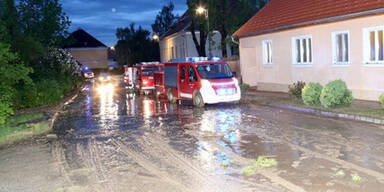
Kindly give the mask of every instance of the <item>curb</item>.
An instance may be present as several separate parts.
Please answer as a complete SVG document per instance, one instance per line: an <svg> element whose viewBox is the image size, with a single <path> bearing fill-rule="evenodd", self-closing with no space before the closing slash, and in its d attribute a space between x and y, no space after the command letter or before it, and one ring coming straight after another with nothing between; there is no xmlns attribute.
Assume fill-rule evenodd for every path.
<svg viewBox="0 0 384 192"><path fill-rule="evenodd" d="M337 118L341 119L358 121L362 122L375 124L380 125L384 125L384 119L380 119L369 117L358 115L353 115L349 114L339 113L332 112L319 110L308 108L299 107L287 105L283 105L265 104L261 104L256 102L256 103L261 105L268 106L276 108L289 110L292 111L310 114L319 115L324 117ZM244 99L244 101L255 102L255 100L249 99Z"/></svg>
<svg viewBox="0 0 384 192"><path fill-rule="evenodd" d="M63 107L73 102L78 96L81 90L83 90L85 87L85 85L83 85L80 87L75 91L73 96L68 99L63 101L57 106L57 110L55 110L55 112L53 116L48 120L49 122L49 126L48 130L44 133L42 134L46 134L52 131L53 129L54 123L55 123L57 118Z"/></svg>
<svg viewBox="0 0 384 192"><path fill-rule="evenodd" d="M357 115L346 114L340 113L331 112L306 108L292 106L284 105L269 105L269 106L278 108L285 109L293 111L306 113L320 115L326 117L337 118L349 120L353 120L363 122L376 124L380 125L384 125L384 120L368 117Z"/></svg>

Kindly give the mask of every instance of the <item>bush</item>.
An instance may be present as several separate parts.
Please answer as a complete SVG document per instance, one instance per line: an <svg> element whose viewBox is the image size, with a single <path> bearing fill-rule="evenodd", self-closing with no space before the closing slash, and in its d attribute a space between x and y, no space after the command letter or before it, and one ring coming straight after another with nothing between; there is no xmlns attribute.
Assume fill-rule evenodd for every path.
<svg viewBox="0 0 384 192"><path fill-rule="evenodd" d="M246 84L242 84L240 85L241 93L245 93L249 90L250 86L251 85Z"/></svg>
<svg viewBox="0 0 384 192"><path fill-rule="evenodd" d="M32 73L32 69L24 66L23 62L20 59L18 55L11 52L10 50L10 46L4 43L0 43L0 124L4 123L6 118L13 113L13 98L16 92L15 86L22 81L26 82L30 82L30 77L29 79L28 75L31 71Z"/></svg>
<svg viewBox="0 0 384 192"><path fill-rule="evenodd" d="M344 81L340 80L336 80L327 84L321 93L320 98L321 105L326 108L335 107L341 105L349 105L352 103L353 99L352 92L348 89L346 84Z"/></svg>
<svg viewBox="0 0 384 192"><path fill-rule="evenodd" d="M79 73L79 69L78 65L71 55L62 49L50 48L46 54L39 62L38 66L35 66L36 72L34 75L34 83L30 85L25 85L21 87L17 96L15 100L17 108L25 108L42 106L47 105L55 104L59 103L64 96L75 88L79 86L81 82L81 77Z"/></svg>
<svg viewBox="0 0 384 192"><path fill-rule="evenodd" d="M64 90L63 86L59 84L56 80L52 79L44 79L46 80L41 80L27 87L24 87L21 91L18 100L18 107L21 108L27 108L40 106L54 104L58 103L63 97L64 95Z"/></svg>
<svg viewBox="0 0 384 192"><path fill-rule="evenodd" d="M39 73L47 75L51 77L60 77L58 78L65 76L75 77L80 76L80 70L79 66L76 61L72 56L71 54L66 51L62 49L56 48L49 48L43 58L36 64L35 69L37 73Z"/></svg>
<svg viewBox="0 0 384 192"><path fill-rule="evenodd" d="M302 91L302 98L305 105L316 105L320 104L320 97L323 87L318 83L310 83L304 87Z"/></svg>
<svg viewBox="0 0 384 192"><path fill-rule="evenodd" d="M379 100L381 104L383 109L384 109L384 94L382 94L379 98Z"/></svg>
<svg viewBox="0 0 384 192"><path fill-rule="evenodd" d="M299 81L295 83L289 88L289 93L292 98L299 99L300 101L302 94L302 89L304 88L305 84L305 82Z"/></svg>

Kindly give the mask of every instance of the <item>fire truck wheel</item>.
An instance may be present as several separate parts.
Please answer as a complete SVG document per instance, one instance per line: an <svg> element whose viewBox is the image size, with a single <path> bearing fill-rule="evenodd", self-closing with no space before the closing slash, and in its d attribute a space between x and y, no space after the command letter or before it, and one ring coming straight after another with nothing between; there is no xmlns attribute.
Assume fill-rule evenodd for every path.
<svg viewBox="0 0 384 192"><path fill-rule="evenodd" d="M200 92L196 92L193 96L193 102L194 106L199 107L204 107L204 105L205 105L202 97Z"/></svg>
<svg viewBox="0 0 384 192"><path fill-rule="evenodd" d="M168 98L169 102L174 103L176 103L176 99L173 94L171 89L169 89L168 92L167 96L168 94Z"/></svg>

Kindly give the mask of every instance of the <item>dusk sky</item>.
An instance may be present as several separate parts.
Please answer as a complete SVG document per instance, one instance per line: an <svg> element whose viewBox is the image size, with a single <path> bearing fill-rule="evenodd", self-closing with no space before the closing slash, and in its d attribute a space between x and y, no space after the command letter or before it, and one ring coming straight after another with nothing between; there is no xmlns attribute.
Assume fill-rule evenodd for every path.
<svg viewBox="0 0 384 192"><path fill-rule="evenodd" d="M170 0L59 0L62 4L64 11L69 17L72 23L71 25L70 32L71 32L81 27L108 46L113 46L116 42L115 32L117 27L126 27L133 21L137 26L141 25L145 29L151 30L151 24L153 23L156 16L163 6L163 5L168 4ZM181 15L187 8L184 0L172 0L175 5L175 13Z"/></svg>

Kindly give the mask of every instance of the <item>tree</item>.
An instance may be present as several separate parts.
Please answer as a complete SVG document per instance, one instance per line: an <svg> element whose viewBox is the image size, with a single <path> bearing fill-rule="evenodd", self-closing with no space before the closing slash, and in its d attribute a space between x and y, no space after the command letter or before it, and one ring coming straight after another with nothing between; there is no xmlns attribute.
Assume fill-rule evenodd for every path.
<svg viewBox="0 0 384 192"><path fill-rule="evenodd" d="M243 1L235 0L209 0L209 7L212 14L210 16L212 17L213 29L218 30L221 35L221 46L223 58L227 56L226 44L227 46L229 34L232 34L246 22L268 2L268 0L241 0Z"/></svg>
<svg viewBox="0 0 384 192"><path fill-rule="evenodd" d="M117 62L121 65L128 65L132 66L136 63L141 62L155 61L159 60L159 47L155 41L151 40L149 31L144 29L140 26L136 29L134 23L131 23L129 27L123 28L118 28L116 31L116 35L118 42L115 47L116 51L116 56Z"/></svg>
<svg viewBox="0 0 384 192"><path fill-rule="evenodd" d="M163 6L162 10L160 11L156 17L155 21L152 25L152 29L154 33L158 34L160 36L164 35L170 28L173 24L175 24L179 17L178 16L173 14L174 6L175 5L171 2L167 5Z"/></svg>
<svg viewBox="0 0 384 192"><path fill-rule="evenodd" d="M248 20L269 1L267 0L187 0L188 11L191 16L192 21L191 28L192 35L197 51L200 56L206 56L205 49L205 45L207 38L208 31L207 26L207 18L202 16L196 15L196 8L199 6L205 6L209 13L208 17L210 24L210 31L216 30L220 32L221 36L221 43L220 45L222 52L223 57L227 57L227 52L226 47L228 40L229 35L233 33L242 25ZM200 36L199 41L195 33L198 30L200 32Z"/></svg>
<svg viewBox="0 0 384 192"><path fill-rule="evenodd" d="M207 20L204 16L198 15L196 14L196 10L199 5L202 4L207 3L207 0L199 1L201 0L187 0L188 9L188 13L190 17L191 21L190 31L191 31L193 40L197 51L199 56L204 57L206 57L206 49L205 51L207 38L208 35ZM199 31L199 40L196 35L196 31Z"/></svg>
<svg viewBox="0 0 384 192"><path fill-rule="evenodd" d="M38 41L45 46L59 46L64 39L64 37L68 35L67 31L70 25L69 19L66 15L62 10L62 7L58 0L20 0L18 7L21 26L24 34L30 36L34 39Z"/></svg>

